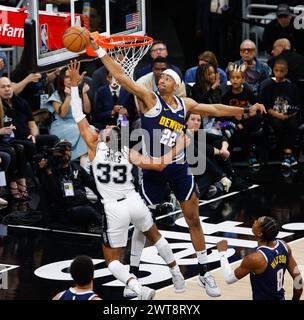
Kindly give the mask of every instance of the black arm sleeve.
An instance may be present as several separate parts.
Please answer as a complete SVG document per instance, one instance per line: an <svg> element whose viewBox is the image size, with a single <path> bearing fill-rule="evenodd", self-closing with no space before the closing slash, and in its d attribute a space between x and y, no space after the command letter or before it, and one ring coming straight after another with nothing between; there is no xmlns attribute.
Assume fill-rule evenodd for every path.
<svg viewBox="0 0 304 320"><path fill-rule="evenodd" d="M101 197L97 189L95 181L92 175L88 174L85 170L85 169L79 166L79 168L78 168L82 182L82 184L92 190L94 193L98 198L99 199L101 199Z"/></svg>

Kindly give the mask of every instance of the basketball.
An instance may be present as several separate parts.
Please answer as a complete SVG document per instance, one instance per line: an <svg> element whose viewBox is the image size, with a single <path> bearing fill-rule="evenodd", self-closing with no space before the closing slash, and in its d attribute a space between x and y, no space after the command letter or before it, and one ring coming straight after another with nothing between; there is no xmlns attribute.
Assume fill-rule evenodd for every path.
<svg viewBox="0 0 304 320"><path fill-rule="evenodd" d="M63 44L66 49L73 52L80 52L86 49L90 42L90 35L89 31L85 28L77 26L72 26L65 31L63 35Z"/></svg>

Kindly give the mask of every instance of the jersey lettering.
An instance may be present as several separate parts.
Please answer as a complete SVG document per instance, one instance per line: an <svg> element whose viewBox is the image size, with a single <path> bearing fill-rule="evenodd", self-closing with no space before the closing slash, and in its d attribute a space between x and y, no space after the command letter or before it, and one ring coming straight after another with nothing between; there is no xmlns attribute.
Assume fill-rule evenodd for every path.
<svg viewBox="0 0 304 320"><path fill-rule="evenodd" d="M174 132L168 129L164 129L162 132L162 137L161 135L160 143L165 145L169 147L174 147L176 142L177 136L176 132Z"/></svg>
<svg viewBox="0 0 304 320"><path fill-rule="evenodd" d="M112 182L119 184L124 184L127 180L127 167L124 165L116 165L112 167L108 164L103 164L99 163L98 165L97 163L97 168L101 173L98 172L97 178L100 183L109 183L112 178ZM119 176L117 177L113 177L110 171L117 172Z"/></svg>

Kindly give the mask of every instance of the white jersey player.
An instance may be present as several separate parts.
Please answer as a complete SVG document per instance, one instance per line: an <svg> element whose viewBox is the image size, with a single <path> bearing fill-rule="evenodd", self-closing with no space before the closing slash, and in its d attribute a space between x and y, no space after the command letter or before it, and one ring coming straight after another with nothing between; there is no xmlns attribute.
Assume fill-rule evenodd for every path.
<svg viewBox="0 0 304 320"><path fill-rule="evenodd" d="M93 165L93 172L98 189L103 199L105 218L102 237L104 257L110 271L116 278L124 283L138 295L138 299L149 300L154 298L155 290L140 285L137 279L131 274L127 270L119 260L127 244L128 229L130 222L134 224L136 228L144 233L151 243L155 245L160 255L169 266L174 286L175 292L179 293L185 291L185 281L176 262L172 251L166 239L162 237L153 221L151 213L133 186L131 172L132 163L144 169L163 170L166 166L189 142L184 135L180 137L171 152L164 155L156 162L123 145L119 127L109 126L99 134L91 128L82 110L82 103L78 91L78 85L84 76L79 74L80 62L74 61L69 66L71 81L71 100L72 114L87 145L89 157Z"/></svg>

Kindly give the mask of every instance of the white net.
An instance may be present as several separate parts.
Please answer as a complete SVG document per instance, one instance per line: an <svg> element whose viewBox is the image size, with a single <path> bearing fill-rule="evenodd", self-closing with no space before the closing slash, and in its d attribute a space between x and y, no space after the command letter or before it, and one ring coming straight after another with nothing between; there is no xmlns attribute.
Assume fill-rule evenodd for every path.
<svg viewBox="0 0 304 320"><path fill-rule="evenodd" d="M134 70L138 63L148 51L152 44L152 38L146 38L138 40L135 35L131 40L129 36L124 39L119 39L120 41L116 43L113 41L108 42L109 45L113 43L114 47L106 50L109 56L121 65L125 73L133 80Z"/></svg>

